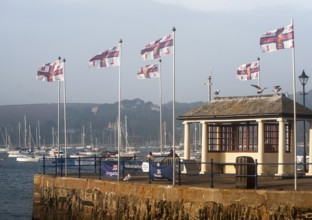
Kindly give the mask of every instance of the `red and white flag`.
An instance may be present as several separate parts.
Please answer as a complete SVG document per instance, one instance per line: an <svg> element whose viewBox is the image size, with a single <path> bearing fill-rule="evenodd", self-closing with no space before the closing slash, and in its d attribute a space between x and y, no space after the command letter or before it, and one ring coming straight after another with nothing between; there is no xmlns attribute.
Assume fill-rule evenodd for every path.
<svg viewBox="0 0 312 220"><path fill-rule="evenodd" d="M57 60L51 63L48 63L44 65L38 70L37 75L37 79L44 81L52 82L57 81L64 81L64 62L60 60Z"/></svg>
<svg viewBox="0 0 312 220"><path fill-rule="evenodd" d="M261 35L260 40L260 45L263 52L272 52L281 49L294 48L294 28L293 24L292 24L285 27L280 28L276 30L270 31Z"/></svg>
<svg viewBox="0 0 312 220"><path fill-rule="evenodd" d="M99 68L111 66L119 66L120 64L120 45L119 45L105 51L101 54L97 55L93 57L89 60L89 66Z"/></svg>
<svg viewBox="0 0 312 220"><path fill-rule="evenodd" d="M153 59L157 59L163 56L173 54L173 49L174 43L173 38L174 36L175 35L171 34L164 37L150 43L146 45L144 49L141 50L141 54L143 58L143 60Z"/></svg>
<svg viewBox="0 0 312 220"><path fill-rule="evenodd" d="M237 79L242 80L250 80L257 79L259 78L260 68L259 61L258 61L247 64L244 64L238 67L237 72Z"/></svg>
<svg viewBox="0 0 312 220"><path fill-rule="evenodd" d="M137 74L137 78L140 79L156 78L160 77L160 72L159 74L158 68L159 64L152 64L150 65L146 65L146 67L141 67Z"/></svg>

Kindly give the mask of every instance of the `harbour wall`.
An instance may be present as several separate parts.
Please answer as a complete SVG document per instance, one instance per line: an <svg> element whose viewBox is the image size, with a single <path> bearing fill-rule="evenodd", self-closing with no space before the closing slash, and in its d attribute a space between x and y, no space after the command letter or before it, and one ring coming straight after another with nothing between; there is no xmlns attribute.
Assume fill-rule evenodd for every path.
<svg viewBox="0 0 312 220"><path fill-rule="evenodd" d="M84 219L175 219L179 220L186 219L293 219L307 219L312 216L312 192L308 191L284 191L232 189L218 189L165 185L131 182L104 181L102 180L62 177L56 177L38 174L34 176L33 213L33 219Z"/></svg>

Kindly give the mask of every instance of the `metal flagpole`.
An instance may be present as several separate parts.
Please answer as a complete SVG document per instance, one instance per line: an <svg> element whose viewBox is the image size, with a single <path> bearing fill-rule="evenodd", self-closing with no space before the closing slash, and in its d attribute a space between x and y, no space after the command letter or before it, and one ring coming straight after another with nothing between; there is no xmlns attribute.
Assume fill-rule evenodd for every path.
<svg viewBox="0 0 312 220"><path fill-rule="evenodd" d="M296 131L297 120L296 117L296 85L295 68L295 48L293 45L292 50L292 60L293 66L292 64L293 80L293 105L294 111L294 126L293 124L294 130L293 134L294 138L294 164L294 190L297 190L297 148ZM292 18L291 20L291 24L293 27L291 28L294 28L294 23Z"/></svg>
<svg viewBox="0 0 312 220"><path fill-rule="evenodd" d="M173 34L173 119L172 117L173 125L173 139L172 143L173 147L173 187L175 184L175 151L175 34L176 28L174 27L172 28Z"/></svg>
<svg viewBox="0 0 312 220"><path fill-rule="evenodd" d="M121 113L120 115L121 109L121 58L122 50L121 48L122 44L122 40L120 39L119 43L120 47L119 64L119 96L118 113L118 175L117 179L119 182L120 178L120 154L121 136Z"/></svg>
<svg viewBox="0 0 312 220"><path fill-rule="evenodd" d="M259 67L258 82L258 86L260 87L260 58L259 57L257 58Z"/></svg>
<svg viewBox="0 0 312 220"><path fill-rule="evenodd" d="M160 102L160 152L163 152L163 140L162 123L162 83L161 68L161 64L162 60L160 58L159 61L159 76L160 74L159 81L159 86Z"/></svg>
<svg viewBox="0 0 312 220"><path fill-rule="evenodd" d="M66 110L66 85L65 64L66 60L64 58L63 60L64 64L63 69L63 74L64 80L63 84L64 102L64 140L65 156L65 176L67 176L67 127Z"/></svg>
<svg viewBox="0 0 312 220"><path fill-rule="evenodd" d="M60 81L58 81L58 120L57 118L58 122L58 126L57 130L58 128L57 135L57 140L58 144L57 142L58 153L57 154L59 159L60 155ZM61 59L59 56L59 60Z"/></svg>

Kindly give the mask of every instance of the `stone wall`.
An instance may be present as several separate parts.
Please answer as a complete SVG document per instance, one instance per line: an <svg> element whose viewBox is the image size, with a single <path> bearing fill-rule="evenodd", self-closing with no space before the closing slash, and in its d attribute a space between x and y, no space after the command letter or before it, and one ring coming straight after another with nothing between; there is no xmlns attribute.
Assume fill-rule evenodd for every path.
<svg viewBox="0 0 312 220"><path fill-rule="evenodd" d="M129 182L106 181L100 180L71 178L65 177L55 177L40 175L35 175L34 180L33 215L33 219L43 219L47 220L51 219L84 219L122 219L126 220L131 219L175 219L179 220L186 219L285 219L303 219L312 213L312 192L308 191L277 191L249 190L239 189L235 190L202 188L179 186L148 184Z"/></svg>

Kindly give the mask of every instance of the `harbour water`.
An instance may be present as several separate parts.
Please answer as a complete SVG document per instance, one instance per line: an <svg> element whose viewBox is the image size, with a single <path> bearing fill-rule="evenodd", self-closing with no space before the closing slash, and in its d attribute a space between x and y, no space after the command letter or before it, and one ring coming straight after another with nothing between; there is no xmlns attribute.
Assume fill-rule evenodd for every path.
<svg viewBox="0 0 312 220"><path fill-rule="evenodd" d="M16 158L8 158L8 153L0 153L0 187L1 191L0 196L0 219L5 220L15 219L22 220L28 220L32 218L32 213L33 187L33 178L35 173L39 173L41 170L41 162L31 163L33 162L16 162Z"/></svg>

